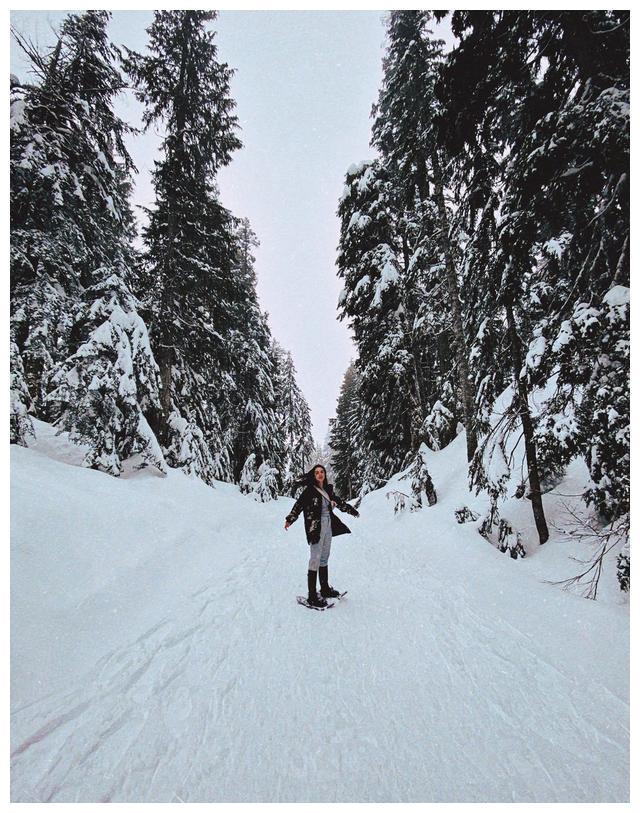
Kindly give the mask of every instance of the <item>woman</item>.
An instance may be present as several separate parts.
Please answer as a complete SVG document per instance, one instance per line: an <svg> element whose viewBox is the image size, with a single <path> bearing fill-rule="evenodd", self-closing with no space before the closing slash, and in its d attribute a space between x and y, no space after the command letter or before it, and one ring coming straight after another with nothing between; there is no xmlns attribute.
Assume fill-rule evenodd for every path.
<svg viewBox="0 0 640 813"><path fill-rule="evenodd" d="M340 596L339 592L328 584L328 563L332 537L345 533L350 533L349 529L332 511L334 506L358 518L359 512L335 493L332 484L327 482L325 466L317 464L294 485L307 485L284 522L286 531L303 510L306 536L310 549L310 556L308 570L308 602L311 606L322 607L327 605L327 598ZM317 596L316 583L318 571L320 576L321 595Z"/></svg>

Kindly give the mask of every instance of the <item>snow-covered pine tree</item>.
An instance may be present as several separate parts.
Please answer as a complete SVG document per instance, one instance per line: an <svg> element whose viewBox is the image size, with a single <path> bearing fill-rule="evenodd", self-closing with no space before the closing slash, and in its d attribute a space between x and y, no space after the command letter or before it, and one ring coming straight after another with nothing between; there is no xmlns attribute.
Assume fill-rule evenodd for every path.
<svg viewBox="0 0 640 813"><path fill-rule="evenodd" d="M262 502L267 502L278 498L279 484L279 471L266 460L262 462L257 471L257 481L254 488L254 494L256 499Z"/></svg>
<svg viewBox="0 0 640 813"><path fill-rule="evenodd" d="M325 467L328 481L333 482L334 478L334 474L332 466L332 457L331 450L326 442L322 443L316 442L312 457L313 465L321 464Z"/></svg>
<svg viewBox="0 0 640 813"><path fill-rule="evenodd" d="M437 502L437 494L430 475L427 462L429 451L425 443L422 443L410 467L404 477L409 480L413 499L411 510L416 510L424 506L425 499L430 507Z"/></svg>
<svg viewBox="0 0 640 813"><path fill-rule="evenodd" d="M234 237L235 220L219 201L215 180L218 169L230 162L232 152L240 147L229 84L232 72L226 64L218 61L214 33L206 26L217 17L214 11L157 11L149 28L148 52L143 56L128 49L124 65L136 85L137 96L147 106L143 115L146 128L157 122L165 128L160 157L154 168L155 207L148 211L149 223L143 230L147 272L156 282L151 299L150 335L162 382L161 408L151 421L172 465L182 465L183 431L189 431L188 441L193 470L209 484L216 478L232 479L233 461L228 439L222 431L217 404L232 372L227 339L233 323L227 302L234 299L234 270L237 258L237 244Z"/></svg>
<svg viewBox="0 0 640 813"><path fill-rule="evenodd" d="M239 488L242 494L248 494L254 491L257 479L257 471L255 459L255 453L251 452L247 457L243 465L239 480Z"/></svg>
<svg viewBox="0 0 640 813"><path fill-rule="evenodd" d="M344 494L346 499L350 499L360 492L363 482L363 451L361 446L362 422L362 404L360 398L360 383L357 369L352 360L345 372L337 402L335 418L330 419L328 444L331 450L336 489L340 494Z"/></svg>
<svg viewBox="0 0 640 813"><path fill-rule="evenodd" d="M476 190L484 187L484 201L497 181L501 192L498 263L505 270L499 288L508 323L507 336L520 398L537 386L546 388L541 413L525 431L542 481L552 483L573 456L583 454L598 481L601 456L612 453L599 498L591 488L584 496L604 508L609 518L625 511L628 456L625 452L627 415L628 365L624 357L628 336L624 306L620 318L607 300L628 286L629 22L626 11L556 12L454 12L451 25L460 42L447 68L443 94L448 100L448 140L472 166L473 157L482 153L494 183L475 183ZM499 347L495 320L488 320L490 342ZM619 400L620 410L608 400Z"/></svg>
<svg viewBox="0 0 640 813"><path fill-rule="evenodd" d="M134 264L135 225L129 202L133 165L123 141L130 128L112 111L115 98L125 85L116 64L120 51L109 42L106 30L109 14L101 11L66 16L55 49L44 56L16 35L35 69L39 82L22 90L21 98L14 99L12 154L12 331L21 346L36 415L59 419L59 428L67 430L72 439L90 446L86 464L118 475L126 457L139 452L144 462L165 469L164 459L144 414L158 400L155 363L148 346L146 329L127 286Z"/></svg>
<svg viewBox="0 0 640 813"><path fill-rule="evenodd" d="M543 467L552 475L578 453L587 460L595 485L584 494L586 502L595 504L605 522L626 513L629 503L629 323L628 300L629 272L629 20L626 12L592 11L578 15L567 12L544 15L538 22L540 43L552 38L559 43L527 106L532 121L514 158L505 206L508 211L523 209L525 200L534 222L524 235L533 268L530 308L531 332L526 373L533 384L554 383L535 433L544 452ZM546 106L540 111L538 99L542 96Z"/></svg>
<svg viewBox="0 0 640 813"><path fill-rule="evenodd" d="M544 415L543 429L554 433L554 440L564 450L565 459L583 453L591 474L592 484L583 494L586 504L594 505L604 523L611 523L630 511L630 372L629 365L630 339L629 286L615 285L603 296L601 303L578 302L564 321L549 353L560 368L559 374L564 412L556 415L548 409ZM569 399L566 394L571 385L579 386L580 394Z"/></svg>
<svg viewBox="0 0 640 813"><path fill-rule="evenodd" d="M281 493L289 493L295 476L291 468L289 460L290 456L290 449L286 438L287 434L285 428L287 420L286 403L283 393L282 378L285 352L276 339L272 337L269 353L273 361L274 369L273 383L274 389L275 411L274 417L276 434L282 439L282 456L277 467L280 475Z"/></svg>
<svg viewBox="0 0 640 813"><path fill-rule="evenodd" d="M270 464L268 460L264 460L260 465L256 467L256 455L252 452L246 459L239 478L239 486L241 493L253 496L256 501L267 502L277 499L280 489L280 479L278 470Z"/></svg>
<svg viewBox="0 0 640 813"><path fill-rule="evenodd" d="M535 84L536 65L530 64L530 43L525 41L532 27L522 22L525 17L511 12L482 12L476 17L466 12L453 12L452 28L463 40L443 71L441 95L447 99L447 110L441 130L455 132L455 138L448 140L450 152L457 148L463 166L469 166L469 152L477 151L479 137L489 156L482 159L480 171L471 176L470 221L477 203L486 201L493 206L491 178L482 177L485 172L498 171L501 162L488 160L507 151L511 162L529 122L522 112L524 103ZM487 353L486 339L493 340L492 329L500 330L500 343L507 348L512 381L511 400L504 406L499 423L485 434L472 461L470 472L472 482L492 492L499 488L498 481L486 470L496 448L505 447L507 433L514 431L516 418L521 422L533 513L541 545L548 539L548 532L542 502L535 436L535 422L529 406L530 385L521 373L526 351L523 339L529 327L526 303L531 271L526 249L527 211L501 212L496 255L496 267L501 270L499 283L490 286L495 292L495 300L483 298L481 342L476 341L473 358L480 395L477 403L476 424L480 429L492 407L486 403L496 394L495 370L481 369L480 362L493 363L492 352ZM491 218L485 204L483 227L479 238L472 242L472 248L482 253L491 242ZM522 71L505 83L505 76L512 77L514 57L522 63ZM479 47L482 55L474 64L474 75L469 77L469 65ZM469 91L474 99L473 107L468 108ZM481 31L487 28L487 42L482 38ZM460 132L461 121L470 128ZM495 40L496 52L490 52ZM496 371L501 374L501 364Z"/></svg>
<svg viewBox="0 0 640 813"><path fill-rule="evenodd" d="M275 392L273 385L274 364L270 352L271 337L265 315L257 308L249 314L244 334L235 337L236 341L233 346L237 349L237 359L242 361L242 370L239 365L235 377L239 400L237 411L236 430L233 445L233 457L237 465L250 452L254 453L256 458L256 466L271 458L272 454L281 460L284 438L278 437L276 417Z"/></svg>
<svg viewBox="0 0 640 813"><path fill-rule="evenodd" d="M423 434L426 439L427 445L432 449L437 450L445 447L455 435L456 422L454 415L450 409L438 399L433 405L430 412L425 419L423 426Z"/></svg>
<svg viewBox="0 0 640 813"><path fill-rule="evenodd" d="M617 576L620 588L623 592L628 592L630 589L630 541L627 537L622 551L617 555Z"/></svg>
<svg viewBox="0 0 640 813"><path fill-rule="evenodd" d="M71 224L64 220L64 208L55 206L57 189L46 180L49 161L42 148L45 124L36 113L48 100L42 86L46 78L52 83L60 42L52 54L40 54L18 38L35 71L40 70L39 83L23 86L17 77L11 76L10 131L10 302L12 346L10 364L13 394L29 408L43 416L42 407L46 393L48 378L55 365L60 332L65 333L63 310L64 294L58 279L66 280L76 278L66 251L65 241L55 229L71 231ZM12 442L24 442L22 433L15 434L12 423ZM49 260L49 268L43 267L43 260Z"/></svg>
<svg viewBox="0 0 640 813"><path fill-rule="evenodd" d="M314 447L309 406L296 380L296 371L291 352L283 349L276 340L273 340L271 353L275 360L276 373L275 378L275 398L278 433L284 440L284 456L281 467L283 493L290 493L293 482L301 471L307 470L312 463L311 459Z"/></svg>
<svg viewBox="0 0 640 813"><path fill-rule="evenodd" d="M629 281L629 21L627 12L591 11L580 14L561 12L525 17L516 28L522 42L535 29L537 80L522 106L526 123L511 162L505 204L506 213L527 211L529 219L520 225L519 236L533 269L529 309L531 323L526 372L531 384L553 384L536 428L544 472L550 477L578 453L585 457L597 486L584 492L585 501L595 503L606 521L625 513L628 505L628 360L625 355L629 337L628 314L624 300ZM599 489L601 454L612 462ZM541 57L544 42L555 41L554 53Z"/></svg>
<svg viewBox="0 0 640 813"><path fill-rule="evenodd" d="M467 345L460 295L456 251L451 228L451 212L445 197L444 153L438 139L438 120L445 112L436 94L436 87L443 61L443 41L435 38L429 27L433 12L404 10L390 12L387 27L387 48L383 64L383 79L378 101L373 110L372 144L380 151L386 163L396 168L401 194L408 208L414 207L422 238L428 238L429 245L423 249L429 256L436 247L439 255L431 261L432 271L437 270L442 290L441 306L450 316L451 343L455 354L456 382L467 432L467 455L470 460L477 445L473 420L473 389L469 374Z"/></svg>
<svg viewBox="0 0 640 813"><path fill-rule="evenodd" d="M33 424L29 414L31 407L31 400L28 389L24 380L24 372L21 358L16 344L11 336L10 341L10 443L26 446L28 438L34 436Z"/></svg>
<svg viewBox="0 0 640 813"><path fill-rule="evenodd" d="M126 168L114 162L102 185L112 204L109 210L112 216L103 225L101 254L108 263L87 275L87 282L92 278L98 281L83 290L82 301L76 305L74 318L69 334L69 356L59 362L50 382L53 389L46 397L49 413L60 429L68 432L71 439L90 447L84 464L117 476L122 470L124 460L133 455L140 455L143 465L151 465L166 473L166 463L157 439L146 418L159 409L159 386L158 369L150 347L146 325L140 315L140 304L130 291L127 280L135 280L137 259L132 246L136 235L135 221L129 202L131 187ZM106 157L100 162L107 167Z"/></svg>
<svg viewBox="0 0 640 813"><path fill-rule="evenodd" d="M143 465L152 465L164 472L166 467L162 452L145 416L153 405L157 405L159 387L158 370L150 348L146 326L137 312L137 303L123 281L123 271L113 274L85 291L86 303L75 325L80 344L75 353L65 360L52 378L54 388L47 398L55 406L56 425L67 432L72 440L90 446L84 465L105 471L116 476L122 472L123 461L135 454L140 454ZM105 277L109 269L97 269L96 277Z"/></svg>
<svg viewBox="0 0 640 813"><path fill-rule="evenodd" d="M501 48L501 39L510 32L502 30L494 42L492 26L488 25L488 40L486 44L479 38L468 45L465 37L467 18L455 12L450 23L460 42L447 57L438 77L436 92L444 109L438 120L438 140L446 160L450 186L455 202L454 232L460 254L460 293L465 334L468 338L470 375L475 395L473 421L477 437L486 436L490 429L489 419L495 400L511 380L511 365L504 338L504 312L497 300L503 269L498 257L499 239L498 222L503 190L501 175L508 129L503 120L513 113L509 101L513 99L512 82L496 80L489 91L479 79L485 75L488 85L496 68L491 63L491 48ZM476 120L487 107L492 111L480 128ZM433 12L437 19L448 12ZM493 19L492 12L481 13L487 17Z"/></svg>
<svg viewBox="0 0 640 813"><path fill-rule="evenodd" d="M69 352L75 311L85 287L95 284L95 269L110 264L122 249L122 205L127 206L125 186L133 166L123 141L130 128L113 111L113 100L125 84L115 64L119 51L109 42L106 32L109 12L91 11L81 14L69 14L62 23L56 47L42 54L16 31L12 32L29 60L35 83L21 86L14 77L12 84L11 156L11 302L12 332L23 364L25 379L37 417L47 418L46 399L52 373Z"/></svg>
<svg viewBox="0 0 640 813"><path fill-rule="evenodd" d="M504 331L504 316L498 301L498 294L502 272L498 264L498 239L496 215L499 199L497 194L490 194L479 211L474 205L478 203L477 187L472 183L461 193L460 212L466 212L469 234L462 244L462 270L461 299L463 303L466 333L470 338L469 360L470 374L474 384L475 397L473 418L477 437L485 437L490 429L489 419L496 399L509 383L511 376L509 357L505 350ZM457 161L456 172L461 173L467 170L467 161Z"/></svg>
<svg viewBox="0 0 640 813"><path fill-rule="evenodd" d="M402 466L416 436L423 417L419 413L414 360L408 345L407 331L402 312L402 285L399 271L401 250L397 244L394 220L393 186L377 160L350 167L346 175L346 182L339 206L341 229L337 266L344 285L338 302L339 320L347 318L353 332L358 355L355 363L361 379L362 425L362 451L365 456L372 455L377 459L368 466L367 488L376 488Z"/></svg>
<svg viewBox="0 0 640 813"><path fill-rule="evenodd" d="M237 483L244 461L249 453L255 453L256 467L266 460L278 471L278 488L282 489L281 472L285 464L285 439L279 431L277 416L277 393L276 389L277 363L272 347L273 340L268 323L268 315L261 310L256 287L257 283L252 248L258 244L247 219L235 223L234 234L236 242L234 266L233 290L228 302L228 317L231 326L228 343L233 387L225 396L225 422L230 430L234 479Z"/></svg>

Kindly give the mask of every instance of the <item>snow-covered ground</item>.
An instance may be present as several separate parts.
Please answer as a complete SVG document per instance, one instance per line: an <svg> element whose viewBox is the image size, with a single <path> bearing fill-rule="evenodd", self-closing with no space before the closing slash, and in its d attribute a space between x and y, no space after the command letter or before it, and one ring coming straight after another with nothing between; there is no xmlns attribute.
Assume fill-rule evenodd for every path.
<svg viewBox="0 0 640 813"><path fill-rule="evenodd" d="M322 614L296 605L295 594L306 591L307 548L301 519L285 532L284 519L294 501L284 498L262 505L224 482L213 489L174 470L166 476L130 467L120 480L79 466L82 454L39 421L33 448L12 447L11 696L12 801L269 802L628 801L628 608L617 590L611 566L604 572L601 600L592 602L544 581L577 572L570 555L585 557L585 547L555 531L544 548L532 549L530 504L514 500L503 513L524 533L531 556L515 561L480 538L476 524L457 524L453 509L483 502L467 494L464 435L433 456L429 466L440 498L436 506L396 516L385 494L397 481L363 499L359 519L343 515L353 534L335 538L330 563L330 582L349 591L347 599ZM577 494L585 472L578 461L544 503L551 522L562 524L564 493Z"/></svg>

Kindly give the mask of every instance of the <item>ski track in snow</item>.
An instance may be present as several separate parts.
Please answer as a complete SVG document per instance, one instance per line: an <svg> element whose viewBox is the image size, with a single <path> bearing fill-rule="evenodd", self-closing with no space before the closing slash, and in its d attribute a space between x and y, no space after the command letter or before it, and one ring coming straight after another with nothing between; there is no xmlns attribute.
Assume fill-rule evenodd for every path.
<svg viewBox="0 0 640 813"><path fill-rule="evenodd" d="M454 522L453 478L447 481L443 470L438 504L422 514L396 517L381 493L364 501L359 519L345 517L353 534L335 538L330 563L331 582L350 594L325 614L309 611L294 602L305 582L307 549L300 520L285 533L282 526L292 501L284 498L263 506L229 490L205 492L201 487L188 511L190 528L199 525L193 509L199 498L228 511L205 567L184 585L176 574L173 594L163 582L153 597L147 593L144 631L131 620L121 625L121 641L53 690L12 691L12 801L69 802L236 802L623 801L628 799L628 687L625 682L627 619L624 609L578 599L516 570L519 566L481 540L476 531ZM14 486L14 535L20 546L22 492L28 477ZM185 540L176 526L175 547L201 545L211 513L208 506L201 520L203 536ZM101 477L107 491L133 485L75 468L78 478ZM171 570L184 561L163 546L156 566ZM183 475L171 473L173 479L148 481L160 496ZM17 449L14 468L27 456L38 464L35 451ZM84 604L99 622L99 605ZM56 461L53 469L62 475L69 464ZM14 648L12 670L21 654Z"/></svg>

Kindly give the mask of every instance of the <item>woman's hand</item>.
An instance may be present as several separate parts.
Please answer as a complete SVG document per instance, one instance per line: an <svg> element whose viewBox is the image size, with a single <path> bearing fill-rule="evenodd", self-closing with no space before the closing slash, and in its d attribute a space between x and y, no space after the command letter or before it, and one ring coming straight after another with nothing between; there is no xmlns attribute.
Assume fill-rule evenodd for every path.
<svg viewBox="0 0 640 813"><path fill-rule="evenodd" d="M337 505L337 503L336 502L332 500L331 503L331 505L334 509Z"/></svg>
<svg viewBox="0 0 640 813"><path fill-rule="evenodd" d="M284 529L286 530L290 527L291 523L287 521L285 521Z"/></svg>

